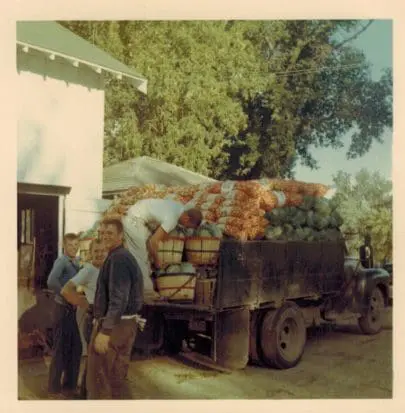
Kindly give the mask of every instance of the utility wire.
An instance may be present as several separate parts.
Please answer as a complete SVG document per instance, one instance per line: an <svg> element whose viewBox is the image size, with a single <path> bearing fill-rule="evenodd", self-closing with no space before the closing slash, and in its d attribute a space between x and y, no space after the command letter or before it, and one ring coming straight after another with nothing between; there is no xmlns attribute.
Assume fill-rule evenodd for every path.
<svg viewBox="0 0 405 413"><path fill-rule="evenodd" d="M296 70L281 72L274 72L273 75L278 76L287 76L297 74L313 73L322 71L327 70L339 70L348 68L352 68L361 66L364 63L355 63L357 64L352 64L337 66L326 66L313 69L308 69Z"/></svg>

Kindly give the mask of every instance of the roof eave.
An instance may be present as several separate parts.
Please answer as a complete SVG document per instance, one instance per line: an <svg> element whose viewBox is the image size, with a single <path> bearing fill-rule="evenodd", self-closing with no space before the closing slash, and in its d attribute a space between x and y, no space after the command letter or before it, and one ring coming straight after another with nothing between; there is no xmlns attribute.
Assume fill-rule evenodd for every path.
<svg viewBox="0 0 405 413"><path fill-rule="evenodd" d="M87 61L68 55L48 49L17 40L17 44L21 46L26 53L30 48L38 51L48 55L48 57L53 59L57 56L66 60L76 67L80 64L87 66L91 68L100 74L102 70L115 75L119 78L125 77L129 79L131 84L138 90L142 93L147 94L147 79L138 76L132 75L122 71L115 70L105 66L100 65Z"/></svg>

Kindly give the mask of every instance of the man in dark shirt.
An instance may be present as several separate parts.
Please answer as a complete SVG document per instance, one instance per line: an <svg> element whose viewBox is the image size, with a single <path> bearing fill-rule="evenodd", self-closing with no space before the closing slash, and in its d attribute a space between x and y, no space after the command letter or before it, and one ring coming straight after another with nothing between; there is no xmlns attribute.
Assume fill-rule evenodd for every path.
<svg viewBox="0 0 405 413"><path fill-rule="evenodd" d="M138 327L137 323L138 313L143 303L143 278L139 267L134 257L122 246L124 233L122 221L114 219L105 219L101 225L101 237L105 246L109 252L105 261L100 270L94 303L94 316L95 322L88 351L88 366L86 381L88 399L110 399L131 398L124 392L130 390L126 388L125 378L128 368L132 349Z"/></svg>
<svg viewBox="0 0 405 413"><path fill-rule="evenodd" d="M64 254L56 259L47 281L48 288L52 290L55 294L55 299L56 303L54 315L54 325L53 329L54 335L52 356L49 373L48 384L48 392L50 398L60 398L62 391L69 397L73 397L76 391L80 367L82 348L80 336L76 320L76 308L67 302L61 295L61 290L68 281L75 276L79 269L79 262L76 256L79 245L77 234L66 234L64 237Z"/></svg>

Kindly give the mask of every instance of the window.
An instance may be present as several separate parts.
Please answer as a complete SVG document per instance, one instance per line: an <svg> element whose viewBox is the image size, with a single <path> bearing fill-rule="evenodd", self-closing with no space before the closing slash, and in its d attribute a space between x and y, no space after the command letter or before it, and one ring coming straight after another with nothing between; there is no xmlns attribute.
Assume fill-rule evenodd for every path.
<svg viewBox="0 0 405 413"><path fill-rule="evenodd" d="M34 240L34 233L35 215L35 211L32 209L22 209L21 212L21 229L20 240L21 244L33 244Z"/></svg>

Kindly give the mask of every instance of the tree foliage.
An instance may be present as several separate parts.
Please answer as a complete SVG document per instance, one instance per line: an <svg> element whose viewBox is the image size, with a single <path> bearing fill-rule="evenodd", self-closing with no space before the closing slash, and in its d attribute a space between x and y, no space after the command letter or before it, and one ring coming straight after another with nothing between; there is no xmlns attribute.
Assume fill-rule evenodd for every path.
<svg viewBox="0 0 405 413"><path fill-rule="evenodd" d="M229 148L231 162L226 172L234 177L246 175L249 179L263 176L291 176L294 164L298 160L308 167L316 168L317 164L309 150L314 146L341 148L343 135L352 131L351 144L347 155L350 159L368 152L374 139L380 140L385 128L392 125L392 79L389 70L377 81L372 81L369 64L363 53L347 44L334 39L340 30L356 30L357 22L323 21L280 21L260 23L249 35L253 43L260 46L274 80L270 87L252 100L245 102L245 109L249 119L249 126L236 137Z"/></svg>
<svg viewBox="0 0 405 413"><path fill-rule="evenodd" d="M68 28L97 45L128 65L135 68L148 79L148 96L143 96L122 80L107 79L105 125L105 165L140 155L148 155L218 178L254 178L262 176L292 176L295 163L302 162L311 167L317 166L310 152L312 146L341 147L343 134L353 131L348 156L352 158L366 153L374 140L380 140L385 128L392 125L392 77L388 70L377 82L371 79L369 64L362 53L351 46L350 39L365 28L364 22L354 21L150 21L82 22L62 22ZM348 39L342 41L342 32Z"/></svg>
<svg viewBox="0 0 405 413"><path fill-rule="evenodd" d="M382 262L385 258L389 259L392 258L392 182L386 179L378 172L372 173L365 169L362 169L353 177L346 172L340 171L334 177L334 181L336 188L334 199L338 206L338 210L344 219L344 225L341 229L348 235L352 234L351 239L351 253L356 255L359 247L364 241L364 236L370 233L376 260Z"/></svg>

